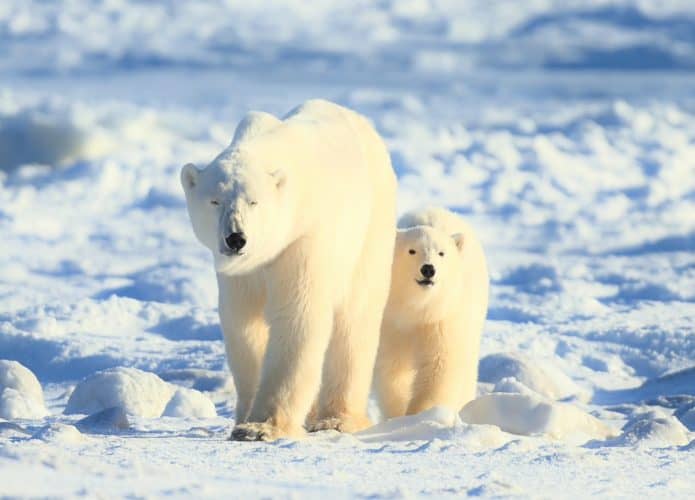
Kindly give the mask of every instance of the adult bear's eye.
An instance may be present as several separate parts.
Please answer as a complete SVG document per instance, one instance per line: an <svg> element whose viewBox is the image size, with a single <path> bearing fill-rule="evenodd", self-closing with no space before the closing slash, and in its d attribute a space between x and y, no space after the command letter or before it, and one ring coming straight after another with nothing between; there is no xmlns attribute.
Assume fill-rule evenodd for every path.
<svg viewBox="0 0 695 500"><path fill-rule="evenodd" d="M409 254L413 255L417 253L416 252L414 249L410 249L409 252Z"/></svg>
<svg viewBox="0 0 695 500"><path fill-rule="evenodd" d="M249 201L249 205L251 206L255 206L259 203L256 201Z"/></svg>
<svg viewBox="0 0 695 500"><path fill-rule="evenodd" d="M439 254L438 255L442 257L445 255L444 252L439 252Z"/></svg>
<svg viewBox="0 0 695 500"><path fill-rule="evenodd" d="M218 206L220 204L219 201L215 200L212 200L210 201L211 205Z"/></svg>

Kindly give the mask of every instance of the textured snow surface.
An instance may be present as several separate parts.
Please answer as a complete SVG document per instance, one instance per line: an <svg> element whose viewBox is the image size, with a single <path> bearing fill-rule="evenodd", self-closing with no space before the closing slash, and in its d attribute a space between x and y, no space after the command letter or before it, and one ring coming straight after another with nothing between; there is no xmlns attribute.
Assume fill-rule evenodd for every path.
<svg viewBox="0 0 695 500"><path fill-rule="evenodd" d="M695 8L692 1L538 0L524 2L420 0L369 2L251 2L29 1L0 1L0 358L19 363L35 374L42 386L16 364L0 364L0 496L345 497L479 496L610 497L690 497L695 487L695 81ZM354 436L323 432L299 442L235 443L227 441L234 418L235 393L226 364L216 310L216 285L209 254L193 239L177 174L184 163L206 164L230 141L236 122L251 108L282 114L311 96L332 99L368 115L386 140L399 178L399 212L424 205L442 204L463 214L477 230L487 251L492 280L489 312L482 343L479 396L461 415L445 407L383 423L373 404L374 427Z"/></svg>
<svg viewBox="0 0 695 500"><path fill-rule="evenodd" d="M172 64L193 67L229 67L255 69L258 64L274 64L282 73L292 71L294 62L308 62L308 69L317 73L329 66L360 72L371 70L395 71L404 65L418 74L452 74L476 66L579 68L671 69L695 67L695 41L690 30L695 14L695 6L686 0L529 0L522 9L503 1L471 0L388 0L374 4L366 0L336 0L309 4L298 0L242 2L211 0L191 2L143 2L133 0L102 3L97 0L46 2L38 0L6 0L0 10L0 31L9 36L2 66L21 71L61 72L84 69L100 69L117 63L128 68Z"/></svg>

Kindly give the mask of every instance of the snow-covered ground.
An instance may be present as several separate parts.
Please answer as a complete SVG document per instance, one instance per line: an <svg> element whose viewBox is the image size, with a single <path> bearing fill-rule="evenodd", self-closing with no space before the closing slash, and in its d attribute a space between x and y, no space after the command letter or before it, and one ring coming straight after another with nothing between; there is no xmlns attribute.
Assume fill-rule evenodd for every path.
<svg viewBox="0 0 695 500"><path fill-rule="evenodd" d="M211 496L392 497L428 495L579 497L690 497L695 489L695 120L695 6L691 1L561 0L507 1L262 2L8 1L0 3L0 359L19 362L39 378L15 363L0 362L0 496ZM440 203L461 212L474 223L487 249L492 278L490 309L482 346L480 398L459 416L443 409L380 424L356 436L321 433L299 442L239 443L226 441L234 416L234 390L227 371L216 312L216 290L210 257L192 235L177 174L184 162L207 163L230 140L235 124L248 108L283 113L309 97L326 97L369 115L387 141L400 182L399 210Z"/></svg>

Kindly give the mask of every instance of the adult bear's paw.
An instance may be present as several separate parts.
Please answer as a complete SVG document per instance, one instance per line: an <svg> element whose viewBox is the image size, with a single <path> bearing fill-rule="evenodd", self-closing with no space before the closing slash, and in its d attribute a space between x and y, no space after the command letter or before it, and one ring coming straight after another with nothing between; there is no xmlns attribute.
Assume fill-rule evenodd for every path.
<svg viewBox="0 0 695 500"><path fill-rule="evenodd" d="M367 428L373 425L367 416L356 416L342 415L344 416L323 418L310 423L308 427L309 432L316 432L324 430L336 430L340 432L354 433Z"/></svg>
<svg viewBox="0 0 695 500"><path fill-rule="evenodd" d="M237 424L234 428L229 439L233 441L274 441L281 438L301 438L303 435L303 429L287 429L279 427L268 422L249 422L247 423Z"/></svg>

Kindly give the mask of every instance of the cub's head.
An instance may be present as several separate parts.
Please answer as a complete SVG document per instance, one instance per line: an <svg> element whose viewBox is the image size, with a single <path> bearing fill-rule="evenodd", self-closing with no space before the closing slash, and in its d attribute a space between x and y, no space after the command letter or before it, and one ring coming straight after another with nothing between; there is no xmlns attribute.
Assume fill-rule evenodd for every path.
<svg viewBox="0 0 695 500"><path fill-rule="evenodd" d="M186 197L188 211L195 234L201 243L212 251L217 272L229 275L236 275L250 272L274 259L287 245L291 223L290 219L292 210L288 207L287 180L284 172L271 156L258 151L234 149L223 153L204 169L200 170L192 164L185 165L181 172L181 181Z"/></svg>
<svg viewBox="0 0 695 500"><path fill-rule="evenodd" d="M429 226L416 226L411 228L398 230L396 241L392 272L392 294L397 294L401 302L409 306L426 305L432 302L442 303L453 287L459 286L462 279L462 251L465 240L461 234L450 235Z"/></svg>

